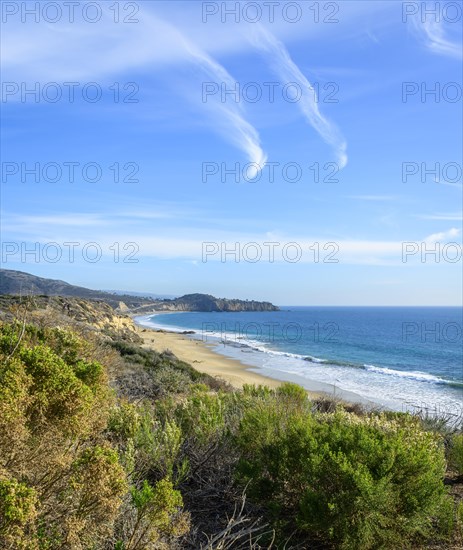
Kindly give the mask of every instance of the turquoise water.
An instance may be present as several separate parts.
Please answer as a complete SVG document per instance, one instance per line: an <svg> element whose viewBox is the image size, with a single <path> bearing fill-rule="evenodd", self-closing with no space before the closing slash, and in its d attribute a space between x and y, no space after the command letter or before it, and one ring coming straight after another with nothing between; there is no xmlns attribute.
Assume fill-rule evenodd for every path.
<svg viewBox="0 0 463 550"><path fill-rule="evenodd" d="M155 326L178 330L195 330L195 337L213 344L218 352L241 360L257 372L279 379L296 381L309 388L312 382L323 385L326 391L344 391L393 409L426 408L430 410L459 414L463 408L463 341L462 334L463 316L461 308L441 307L283 307L277 312L182 313L154 315L139 321Z"/></svg>

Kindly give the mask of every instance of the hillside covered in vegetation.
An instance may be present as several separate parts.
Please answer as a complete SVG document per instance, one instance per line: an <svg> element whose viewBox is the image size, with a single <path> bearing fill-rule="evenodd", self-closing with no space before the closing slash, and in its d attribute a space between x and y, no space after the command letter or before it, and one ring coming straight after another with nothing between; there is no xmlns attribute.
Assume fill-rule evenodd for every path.
<svg viewBox="0 0 463 550"><path fill-rule="evenodd" d="M156 310L177 311L276 311L280 308L270 303L252 300L217 298L208 294L194 293L175 298L156 299L151 297L136 296L128 294L116 294L99 290L94 290L70 284L64 281L40 277L24 272L14 270L0 269L0 295L44 296L49 297L53 296L82 298L88 300L105 302L115 309L136 311L140 313Z"/></svg>
<svg viewBox="0 0 463 550"><path fill-rule="evenodd" d="M74 298L30 298L0 297L0 549L105 549L128 550L180 548L203 549L331 549L461 548L463 543L463 437L460 424L401 413L371 411L327 399L309 400L305 391L295 384L283 384L277 389L251 385L236 391L224 382L199 372L167 351L160 353L143 347L128 318L116 314L109 306Z"/></svg>

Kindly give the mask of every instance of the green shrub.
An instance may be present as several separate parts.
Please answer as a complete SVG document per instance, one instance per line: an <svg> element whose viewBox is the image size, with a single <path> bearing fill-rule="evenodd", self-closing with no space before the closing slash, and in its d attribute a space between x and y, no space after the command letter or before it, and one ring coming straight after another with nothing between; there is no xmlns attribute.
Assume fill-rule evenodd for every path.
<svg viewBox="0 0 463 550"><path fill-rule="evenodd" d="M302 405L307 404L308 400L308 395L306 390L300 386L293 383L285 382L280 385L276 390L276 395L285 400L292 403L296 403Z"/></svg>
<svg viewBox="0 0 463 550"><path fill-rule="evenodd" d="M176 368L171 366L163 366L156 369L152 369L150 372L155 384L159 386L163 392L170 394L183 393L187 392L192 383L189 375L182 370Z"/></svg>
<svg viewBox="0 0 463 550"><path fill-rule="evenodd" d="M463 476L463 433L459 433L452 436L450 441L449 458L449 462L452 468L456 470L460 476Z"/></svg>
<svg viewBox="0 0 463 550"><path fill-rule="evenodd" d="M36 491L25 484L21 483L14 479L0 479L0 536L7 538L14 538L18 543L24 536L24 529L34 521L37 514L36 508L37 504L37 496Z"/></svg>
<svg viewBox="0 0 463 550"><path fill-rule="evenodd" d="M381 415L362 418L342 411L332 414L311 415L295 410L282 414L281 403L271 403L250 410L244 415L236 441L243 453L238 468L238 474L243 483L250 483L249 490L251 496L269 507L276 522L285 522L295 515L300 529L319 539L335 542L340 548L366 549L380 547L399 547L417 536L431 530L433 516L444 504L446 497L443 481L445 466L443 450L434 435L421 430L417 421L407 416L399 420L388 420Z"/></svg>
<svg viewBox="0 0 463 550"><path fill-rule="evenodd" d="M195 392L177 409L177 417L185 435L195 438L199 442L209 442L212 438L218 439L225 429L226 425L225 421L226 415L226 397L224 393L211 394L207 393Z"/></svg>
<svg viewBox="0 0 463 550"><path fill-rule="evenodd" d="M46 344L49 347L68 364L74 366L86 356L90 350L89 343L72 332L58 328L45 328L29 327L29 335L35 334L38 343Z"/></svg>
<svg viewBox="0 0 463 550"><path fill-rule="evenodd" d="M0 506L8 505L8 510L0 510L0 522L9 517L8 537L16 537L9 547L50 549L66 544L77 547L85 541L96 541L100 533L107 531L120 503L120 496L126 489L125 474L118 461L118 453L106 444L89 447L89 440L99 441L107 419L106 414L111 401L102 366L85 355L87 346L79 337L65 331L25 325L23 332L21 325L13 324L0 326L0 476L2 483ZM28 516L27 522L17 515L22 511Z"/></svg>
<svg viewBox="0 0 463 550"><path fill-rule="evenodd" d="M28 413L29 420L36 426L40 423L51 422L61 423L62 429L79 430L79 420L88 412L93 400L92 392L88 386L80 381L71 367L67 364L49 348L41 344L31 349L21 349L20 357L24 364L26 373L31 377L32 381L30 393L31 397Z"/></svg>
<svg viewBox="0 0 463 550"><path fill-rule="evenodd" d="M139 406L125 402L121 402L111 409L108 420L108 430L115 436L123 441L130 439L134 439L138 434L141 426L141 412Z"/></svg>
<svg viewBox="0 0 463 550"><path fill-rule="evenodd" d="M171 480L174 473L174 467L176 464L183 441L183 435L181 429L174 420L166 420L164 424L156 423L149 435L149 447L147 447L149 455L149 465L151 469L158 473L158 477L165 477Z"/></svg>
<svg viewBox="0 0 463 550"><path fill-rule="evenodd" d="M97 426L104 424L109 395L102 365L95 361L89 361L77 355L78 351L86 349L86 344L75 335L59 329L43 329L28 324L20 334L17 324L0 325L0 448L6 448L6 437L10 437L11 441L17 446L29 436L54 429L63 437L82 435Z"/></svg>
<svg viewBox="0 0 463 550"><path fill-rule="evenodd" d="M244 396L248 396L254 398L260 398L267 399L275 394L274 390L265 385L243 384L243 392Z"/></svg>
<svg viewBox="0 0 463 550"><path fill-rule="evenodd" d="M14 357L0 362L0 465L8 460L15 451L14 447L20 446L27 436L27 425L26 411L30 404L30 387L32 383L32 378L26 373L24 364L18 358Z"/></svg>
<svg viewBox="0 0 463 550"><path fill-rule="evenodd" d="M73 501L75 512L67 523L71 528L66 534L66 539L70 542L74 540L85 541L97 540L101 536L107 536L112 530L112 524L122 503L122 497L128 490L126 475L120 462L118 452L108 446L101 446L97 445L84 450L71 466L72 474L69 481L69 488L66 492L69 499Z"/></svg>
<svg viewBox="0 0 463 550"><path fill-rule="evenodd" d="M442 500L441 506L437 507L434 516L435 521L437 528L436 538L440 538L444 540L449 540L453 533L455 532L458 521L458 508L455 504L455 502L450 498Z"/></svg>
<svg viewBox="0 0 463 550"><path fill-rule="evenodd" d="M147 480L144 480L142 486L139 490L134 487L131 490L132 501L139 515L147 517L159 528L164 530L168 527L170 520L169 516L177 511L183 504L181 494L173 488L172 483L168 480L161 480L153 487L149 484Z"/></svg>
<svg viewBox="0 0 463 550"><path fill-rule="evenodd" d="M77 360L73 366L73 370L77 378L94 391L98 388L98 385L102 383L103 369L102 365L95 361L91 361Z"/></svg>
<svg viewBox="0 0 463 550"><path fill-rule="evenodd" d="M461 537L463 538L463 502L459 502L457 505L456 514L456 520L458 531Z"/></svg>
<svg viewBox="0 0 463 550"><path fill-rule="evenodd" d="M182 514L180 510L183 505L183 501L180 492L174 489L171 481L165 479L158 481L153 487L145 479L140 488L132 487L131 492L132 504L137 512L131 527L131 531L124 546L124 550L135 550L151 547L162 537L178 538L187 532L189 528L188 514Z"/></svg>
<svg viewBox="0 0 463 550"><path fill-rule="evenodd" d="M136 471L135 480L148 476L152 479L173 479L178 480L179 476L183 476L187 469L187 462L179 455L184 439L182 431L173 414L160 414L148 404L130 404L124 403L112 410L108 424L109 433L118 442L127 471L131 473Z"/></svg>
<svg viewBox="0 0 463 550"><path fill-rule="evenodd" d="M40 344L43 344L50 348L68 364L73 365L78 361L87 356L90 352L90 348L89 343L72 332L60 328L40 327L30 324L25 325L24 330L21 324L17 322L3 325L0 330L0 352L9 355L19 342L22 347L33 347Z"/></svg>

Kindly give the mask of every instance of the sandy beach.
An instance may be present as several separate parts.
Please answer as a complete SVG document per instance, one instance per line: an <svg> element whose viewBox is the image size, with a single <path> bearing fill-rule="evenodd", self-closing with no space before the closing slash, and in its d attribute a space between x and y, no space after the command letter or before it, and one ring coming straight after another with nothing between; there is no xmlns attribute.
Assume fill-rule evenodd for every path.
<svg viewBox="0 0 463 550"><path fill-rule="evenodd" d="M198 371L222 378L236 388L240 388L245 384L264 384L271 387L278 387L282 382L249 371L246 366L239 361L222 356L214 352L207 343L189 338L187 335L153 329L136 324L138 334L143 338L145 346L160 352L169 350L182 360L190 364Z"/></svg>
<svg viewBox="0 0 463 550"><path fill-rule="evenodd" d="M244 384L266 385L273 388L277 387L285 381L291 381L303 386L312 398L326 397L339 399L345 401L359 403L366 405L373 405L372 402L355 393L336 388L330 384L318 382L314 380L300 379L296 376L281 372L281 379L273 378L255 372L247 365L234 358L224 356L212 349L213 345L190 337L186 334L150 327L142 324L145 316L141 317L131 313L138 334L142 337L145 346L160 352L169 350L180 359L188 363L197 370L220 378L226 381L236 388L242 388Z"/></svg>

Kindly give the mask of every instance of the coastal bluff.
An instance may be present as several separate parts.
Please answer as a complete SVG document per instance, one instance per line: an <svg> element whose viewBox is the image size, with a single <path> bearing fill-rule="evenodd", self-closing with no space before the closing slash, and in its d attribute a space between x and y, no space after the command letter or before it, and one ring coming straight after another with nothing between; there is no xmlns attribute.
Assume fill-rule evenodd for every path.
<svg viewBox="0 0 463 550"><path fill-rule="evenodd" d="M156 301L155 307L160 310L173 311L189 311L212 312L263 311L279 311L278 307L269 302L265 302L250 300L229 299L221 298L216 298L212 295L195 293L186 295L178 298Z"/></svg>
<svg viewBox="0 0 463 550"><path fill-rule="evenodd" d="M0 295L37 296L55 296L81 298L81 299L104 302L120 313L126 314L133 313L141 314L153 311L229 312L248 311L254 312L259 311L279 311L278 307L269 302L262 301L218 298L208 294L194 293L175 298L158 298L127 293L116 293L100 290L94 290L70 284L64 281L40 277L20 271L0 269Z"/></svg>

